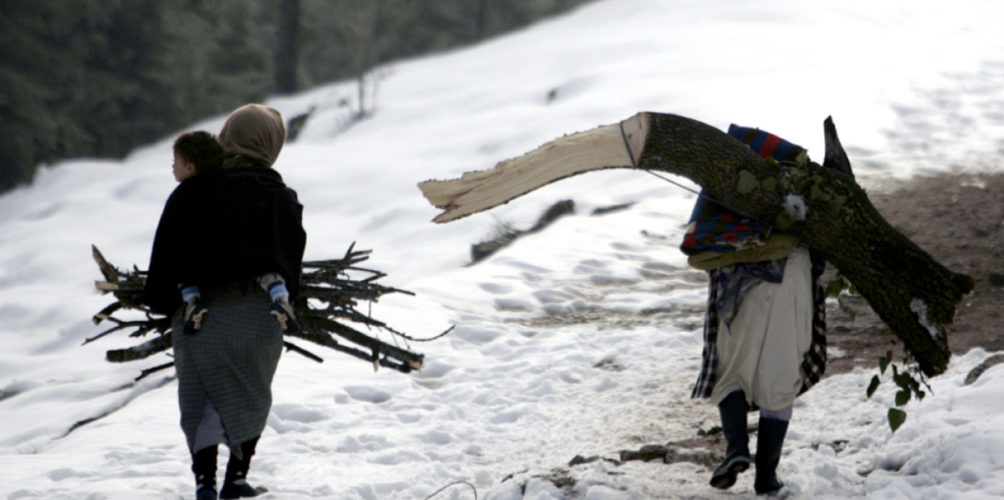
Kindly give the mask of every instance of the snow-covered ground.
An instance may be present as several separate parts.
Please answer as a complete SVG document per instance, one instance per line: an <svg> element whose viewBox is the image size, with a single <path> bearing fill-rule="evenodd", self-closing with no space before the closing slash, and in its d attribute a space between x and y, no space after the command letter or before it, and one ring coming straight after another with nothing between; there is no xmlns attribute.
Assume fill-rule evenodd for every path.
<svg viewBox="0 0 1004 500"><path fill-rule="evenodd" d="M643 110L678 113L725 129L730 122L761 127L807 147L816 160L822 157L822 120L832 114L860 181L868 189L928 172L999 171L1004 142L1004 6L996 1L773 1L769 2L606 0L470 48L389 65L381 70L374 117L345 131L337 102L355 91L343 82L268 102L289 117L318 106L298 141L287 145L276 166L304 202L309 259L337 257L353 242L375 251L367 266L389 273L384 283L416 292L417 297L388 296L373 306L374 316L419 337L457 325L449 337L411 347L427 355L422 372L403 376L324 349L325 364L286 354L274 383L274 408L251 470L251 481L271 488L268 498L421 499L458 480L433 498L553 499L708 498L752 495L751 473L725 494L707 487L708 471L696 465L600 461L569 467L574 455L616 458L619 450L689 438L717 423L716 409L688 397L699 363L704 277L688 269L677 247L694 195L644 173L625 170L592 173L559 182L483 214L441 226L428 222L437 213L422 197L415 183L488 167L566 133L615 122ZM101 331L89 317L111 301L92 289L98 274L89 254L92 242L117 266L145 265L162 204L175 185L170 173L172 136L138 150L123 161L73 160L43 169L33 185L0 198L0 498L188 498L194 491L170 373L162 372L133 384L140 369L164 362L164 357L119 366L104 362L104 350L134 344L121 334L81 347L82 340ZM963 376L990 354L977 350L954 358L947 374L932 380L933 396L908 406L909 420L895 435L889 432L884 413L893 403L892 383L865 399L870 369L828 378L798 401L779 473L797 498L987 498L1004 496L1004 368L992 368L974 385L962 386ZM490 236L501 222L527 229L546 206L573 198L578 212L479 263L469 267L469 246ZM633 202L628 210L592 217L593 208ZM188 127L218 132L223 115ZM570 477L575 485L562 491L545 477Z"/></svg>

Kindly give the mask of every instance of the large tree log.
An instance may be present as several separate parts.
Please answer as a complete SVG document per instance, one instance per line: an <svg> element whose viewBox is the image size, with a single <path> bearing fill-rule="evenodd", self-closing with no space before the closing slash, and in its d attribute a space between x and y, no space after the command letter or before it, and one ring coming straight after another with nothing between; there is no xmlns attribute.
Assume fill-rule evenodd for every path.
<svg viewBox="0 0 1004 500"><path fill-rule="evenodd" d="M851 282L898 337L926 375L941 374L949 361L946 327L954 317L957 303L974 287L971 277L951 272L885 221L855 182L831 121L825 127L827 150L823 167L812 162L805 168L771 162L757 156L743 143L704 123L672 114L642 112L621 122L558 138L520 157L500 162L492 170L466 173L460 179L424 181L418 185L431 204L444 210L433 221L446 222L497 206L551 182L588 171L611 168L637 168L681 175L701 185L710 197L725 206L796 235L828 259Z"/></svg>

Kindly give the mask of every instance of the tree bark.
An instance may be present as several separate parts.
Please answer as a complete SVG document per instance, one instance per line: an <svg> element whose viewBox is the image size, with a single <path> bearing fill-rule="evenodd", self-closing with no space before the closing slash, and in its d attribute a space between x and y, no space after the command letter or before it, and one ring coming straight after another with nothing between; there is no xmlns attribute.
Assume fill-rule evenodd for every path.
<svg viewBox="0 0 1004 500"><path fill-rule="evenodd" d="M275 82L276 91L281 94L290 94L298 91L298 78L297 74L300 48L300 41L299 37L301 8L300 0L282 0L279 4L278 10L277 33L277 42L274 54Z"/></svg>
<svg viewBox="0 0 1004 500"><path fill-rule="evenodd" d="M120 363L144 359L160 352L162 352L172 347L172 339L170 334L161 334L143 343L127 348L106 351L106 360L113 363Z"/></svg>
<svg viewBox="0 0 1004 500"><path fill-rule="evenodd" d="M950 357L945 326L952 322L958 302L974 287L971 277L950 271L890 225L876 210L852 176L843 150L826 152L826 168L810 161L807 168L776 164L759 157L741 142L708 125L679 115L642 112L624 121L556 139L523 156L502 162L490 171L465 173L459 180L421 182L419 187L432 204L445 210L433 220L445 222L496 206L560 178L593 170L620 167L662 171L684 176L701 185L709 196L726 207L796 235L826 258L850 281L897 336L927 376L943 373ZM840 148L831 122L827 124L827 145Z"/></svg>

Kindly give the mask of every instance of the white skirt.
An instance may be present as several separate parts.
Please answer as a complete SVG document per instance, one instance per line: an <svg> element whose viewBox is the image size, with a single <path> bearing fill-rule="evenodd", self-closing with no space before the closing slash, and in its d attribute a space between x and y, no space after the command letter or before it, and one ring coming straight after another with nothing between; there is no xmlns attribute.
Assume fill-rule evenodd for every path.
<svg viewBox="0 0 1004 500"><path fill-rule="evenodd" d="M711 396L712 402L717 405L729 394L737 390L743 391L749 404L768 410L782 410L792 405L803 384L801 363L811 344L813 306L811 264L808 250L799 246L789 255L781 283L762 282L744 295L730 329L720 319L716 345L718 358L717 377Z"/></svg>

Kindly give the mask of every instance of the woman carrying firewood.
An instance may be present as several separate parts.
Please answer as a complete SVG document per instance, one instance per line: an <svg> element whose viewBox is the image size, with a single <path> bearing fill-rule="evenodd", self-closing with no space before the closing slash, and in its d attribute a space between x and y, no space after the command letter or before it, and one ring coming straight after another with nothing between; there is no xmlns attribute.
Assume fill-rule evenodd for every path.
<svg viewBox="0 0 1004 500"><path fill-rule="evenodd" d="M756 448L754 489L758 495L775 494L784 486L775 475L795 398L819 380L825 367L825 296L819 280L826 263L793 237L721 206L702 193L696 204L681 247L692 266L709 272L709 295L705 325L702 369L692 397L708 398L718 406L723 434L726 440L726 456L711 476L711 487L728 489L736 482L738 473L749 469L751 459L748 443L747 411L759 408L759 428ZM741 140L762 157L798 165L807 162L804 149L765 132L732 125L728 134Z"/></svg>
<svg viewBox="0 0 1004 500"><path fill-rule="evenodd" d="M219 498L253 497L267 490L249 485L245 478L272 405L271 384L283 346L283 331L269 312L270 297L255 280L265 273L277 272L284 279L291 301L298 295L306 235L302 226L302 206L272 166L283 146L286 131L280 114L273 108L251 103L232 112L217 137L224 150L223 171L198 184L182 183L167 200L155 237L144 294L152 310L172 316L173 345L179 384L180 420L192 458L192 469L196 478L196 495L199 500L218 498L216 487L217 449L220 443L227 445L231 452ZM178 284L198 285L202 305L209 310L196 334L186 334Z"/></svg>

